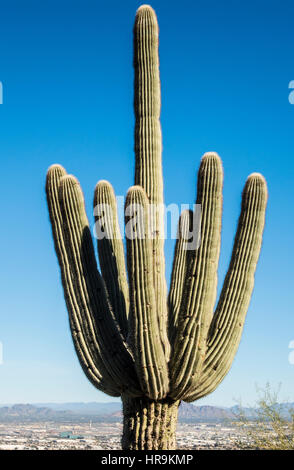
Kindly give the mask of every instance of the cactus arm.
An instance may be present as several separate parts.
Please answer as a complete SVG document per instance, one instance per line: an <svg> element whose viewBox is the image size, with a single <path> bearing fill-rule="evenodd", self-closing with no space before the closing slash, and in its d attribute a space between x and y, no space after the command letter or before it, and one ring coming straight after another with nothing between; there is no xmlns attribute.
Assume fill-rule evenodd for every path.
<svg viewBox="0 0 294 470"><path fill-rule="evenodd" d="M86 376L95 387L112 396L120 396L119 388L113 382L108 374L104 377L101 374L101 367L102 363L100 355L97 359L98 354L93 352L89 344L89 336L85 334L84 325L80 316L80 308L72 282L72 276L66 251L62 217L58 194L60 179L67 174L65 170L61 165L52 165L48 170L46 182L46 194L55 248L61 271L62 282L64 290L65 299L69 313L69 318L72 337L79 361Z"/></svg>
<svg viewBox="0 0 294 470"><path fill-rule="evenodd" d="M129 297L127 280L125 264L124 249L119 227L115 195L111 184L106 181L101 181L96 185L94 197L94 207L96 226L96 235L99 235L97 229L104 231L104 238L97 236L97 243L101 272L106 285L109 299L115 317L125 339L127 335L127 319L129 304Z"/></svg>
<svg viewBox="0 0 294 470"><path fill-rule="evenodd" d="M164 241L164 232L162 211L163 207L163 185L161 156L162 152L162 142L160 120L160 114L161 102L158 49L158 25L156 15L153 9L147 5L143 5L137 11L134 28L134 69L135 73L134 90L135 134L135 184L144 188L150 202L155 208L152 219L153 253L153 279L159 323L160 336L168 361L170 350L167 334L167 290L165 276Z"/></svg>
<svg viewBox="0 0 294 470"><path fill-rule="evenodd" d="M179 221L177 239L175 248L169 295L168 299L169 321L169 337L171 346L173 347L178 322L178 318L183 294L184 284L186 277L186 273L189 251L185 249L189 234L192 224L193 212L189 210L182 211Z"/></svg>
<svg viewBox="0 0 294 470"><path fill-rule="evenodd" d="M67 236L66 248L77 293L80 298L81 307L83 314L83 319L90 328L90 334L94 348L100 348L104 366L116 384L119 384L121 392L127 389L129 393L137 396L141 394L134 368L134 362L130 352L121 334L108 301L105 285L97 268L93 244L85 209L83 195L78 182L73 176L65 176L60 180L59 197L64 225L64 232Z"/></svg>
<svg viewBox="0 0 294 470"><path fill-rule="evenodd" d="M197 375L205 356L206 339L213 312L216 295L218 258L220 249L221 215L222 209L222 186L223 176L221 160L216 153L208 153L203 156L198 173L197 196L197 204L201 205L201 239L199 248L192 251L189 256L189 265L187 269L187 278L184 290L173 354L171 361L171 396L175 399L180 398Z"/></svg>
<svg viewBox="0 0 294 470"><path fill-rule="evenodd" d="M208 336L206 357L200 379L199 385L195 384L184 398L187 401L192 401L206 395L214 390L229 371L239 344L254 284L254 275L261 247L267 200L267 187L264 177L256 172L248 177L243 191L241 212L239 220L230 264L211 325Z"/></svg>
<svg viewBox="0 0 294 470"><path fill-rule="evenodd" d="M142 187L135 186L129 189L126 200L126 208L125 212L126 218L127 251L129 286L130 294L129 333L128 340L134 356L136 369L142 390L147 397L156 400L161 399L168 393L168 370L163 348L159 336L159 329L154 288L152 280L153 269L152 242L149 233L149 203L145 192Z"/></svg>

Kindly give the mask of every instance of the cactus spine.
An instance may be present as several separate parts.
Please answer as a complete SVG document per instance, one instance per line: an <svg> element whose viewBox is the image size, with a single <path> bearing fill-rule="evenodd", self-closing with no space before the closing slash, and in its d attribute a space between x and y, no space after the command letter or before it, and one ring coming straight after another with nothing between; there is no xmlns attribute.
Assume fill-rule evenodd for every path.
<svg viewBox="0 0 294 470"><path fill-rule="evenodd" d="M124 419L122 443L123 449L174 449L178 406L181 400L191 402L212 392L228 372L238 347L254 283L254 274L261 246L267 198L267 187L263 176L255 172L249 176L243 190L241 210L231 260L216 309L217 270L220 247L223 172L221 160L216 153L206 153L202 158L198 174L197 195L196 203L201 205L201 242L197 249L185 250L185 241L195 215L190 211L183 212L179 222L179 236L176 244L169 296L166 289L162 208L163 202L163 188L161 158L160 89L158 50L158 27L155 13L150 6L144 5L137 10L134 29L135 109L135 185L129 189L126 200L125 221L127 227L135 212L137 218L132 237L127 237L127 264L118 223L115 197L111 184L102 180L96 186L94 198L95 216L97 227L109 236L98 239L98 251L102 276L98 270L82 193L78 181L59 165L54 165L48 169L46 185L47 199L55 247L59 262L73 340L80 363L86 375L95 387L112 396L122 396ZM136 213L136 207L143 210Z"/></svg>

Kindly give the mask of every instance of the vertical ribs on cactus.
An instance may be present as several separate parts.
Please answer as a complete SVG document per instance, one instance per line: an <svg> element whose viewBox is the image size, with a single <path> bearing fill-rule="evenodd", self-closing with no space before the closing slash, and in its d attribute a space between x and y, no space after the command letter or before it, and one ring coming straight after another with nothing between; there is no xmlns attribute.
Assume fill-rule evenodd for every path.
<svg viewBox="0 0 294 470"><path fill-rule="evenodd" d="M189 231L193 215L192 211L184 211L180 218L178 239L176 243L169 296L165 278L164 237L163 217L156 213L150 237L147 214L149 206L163 204L162 149L160 118L160 88L158 46L158 25L154 10L146 4L137 10L134 28L134 69L135 151L135 185L128 190L125 207L141 204L144 230L137 224L136 231L145 230L144 236L128 239L125 253L118 222L115 195L111 184L101 180L95 188L94 205L111 208L111 212L104 210L104 230L111 232L112 237L97 240L101 274L98 270L81 188L75 177L68 175L61 165L49 167L46 184L47 199L55 247L61 271L61 276L74 346L81 365L90 382L104 393L122 398L124 418L122 445L123 449L174 449L178 406L181 401L194 401L214 391L229 370L238 347L253 288L255 271L261 246L267 199L267 186L262 174L253 173L248 177L243 191L241 210L230 263L216 308L217 274L221 235L223 169L220 157L213 151L202 156L198 174L196 203L201 205L201 244L192 250L185 250L185 233Z"/></svg>

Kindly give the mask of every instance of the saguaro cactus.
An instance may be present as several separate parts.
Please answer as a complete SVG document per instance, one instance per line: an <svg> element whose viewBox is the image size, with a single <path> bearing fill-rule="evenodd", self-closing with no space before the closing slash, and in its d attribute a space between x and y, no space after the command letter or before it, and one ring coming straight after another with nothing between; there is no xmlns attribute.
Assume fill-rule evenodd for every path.
<svg viewBox="0 0 294 470"><path fill-rule="evenodd" d="M220 247L223 172L220 157L215 153L206 153L202 158L198 174L197 203L201 205L201 243L191 251L184 248L194 215L190 210L183 213L180 219L169 296L166 291L164 251L163 220L160 210L154 212L151 225L148 209L152 205L157 207L163 204L163 187L161 161L160 91L158 51L158 27L155 13L150 6L144 5L137 10L134 29L135 109L135 185L129 189L126 200L126 226L132 218L132 209L139 205L142 209L133 228L133 237L127 237L127 278L123 243L120 236L114 191L108 182L100 181L96 186L94 200L96 225L106 236L98 238L98 251L102 276L98 271L82 192L77 180L57 164L49 168L46 183L47 198L55 246L59 263L74 345L83 370L94 386L112 396L122 396L124 420L122 443L123 449L175 449L175 431L178 407L181 400L191 402L212 392L222 380L230 368L238 346L253 287L254 274L261 246L267 198L266 182L261 174L253 173L248 177L243 191L241 211L231 260L217 306L213 313L216 296L218 262Z"/></svg>

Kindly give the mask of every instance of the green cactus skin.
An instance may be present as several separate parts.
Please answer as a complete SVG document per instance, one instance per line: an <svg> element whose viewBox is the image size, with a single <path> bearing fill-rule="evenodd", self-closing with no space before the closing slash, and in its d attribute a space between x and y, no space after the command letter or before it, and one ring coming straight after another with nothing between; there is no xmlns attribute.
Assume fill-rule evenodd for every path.
<svg viewBox="0 0 294 470"><path fill-rule="evenodd" d="M208 153L203 156L198 174L197 204L201 204L201 234L202 238L199 249L189 254L186 278L178 320L175 340L173 346L174 353L170 361L171 379L172 387L169 394L176 399L182 397L191 380L197 377L205 355L205 346L207 334L211 320L216 296L217 276L217 269L219 253L221 222L222 179L222 168L220 159L217 154Z"/></svg>
<svg viewBox="0 0 294 470"><path fill-rule="evenodd" d="M174 344L175 336L177 332L178 317L179 315L187 271L188 257L189 253L185 247L188 238L188 234L192 231L193 213L191 210L184 210L179 219L178 230L174 256L172 273L168 300L169 322L169 333L170 343Z"/></svg>
<svg viewBox="0 0 294 470"><path fill-rule="evenodd" d="M153 240L153 272L155 293L161 341L168 361L170 352L170 347L167 334L167 320L168 316L166 299L167 293L165 274L164 236L163 218L159 208L163 208L162 147L160 116L161 101L158 48L158 24L154 10L146 5L142 5L137 12L134 28L134 68L135 72L134 89L135 135L135 184L141 186L146 192L149 202L155 205L159 210L154 213L152 230Z"/></svg>
<svg viewBox="0 0 294 470"><path fill-rule="evenodd" d="M112 187L108 181L100 181L96 186L94 197L94 208L95 222L99 224L100 229L103 229L105 236L102 238L97 237L97 243L102 276L105 282L111 305L116 319L125 338L127 337L128 327L129 292L126 272L124 250L117 215L117 211L115 195ZM100 214L95 213L97 207L104 212ZM101 215L105 224L102 224L99 215Z"/></svg>
<svg viewBox="0 0 294 470"><path fill-rule="evenodd" d="M129 332L128 341L134 356L136 370L144 395L151 399L156 400L162 399L167 395L169 387L168 372L168 367L160 337L155 290L153 280L153 249L148 218L148 207L149 203L144 189L138 185L129 189L126 200L126 227L129 218L136 206L140 206L144 211L137 213L136 230L132 239L127 238L127 262L129 279L130 295Z"/></svg>
<svg viewBox="0 0 294 470"><path fill-rule="evenodd" d="M151 212L150 207L163 204L163 188L161 154L160 95L158 48L158 26L154 9L144 4L137 11L134 28L135 112L135 185L129 189L126 200L126 228L132 220L132 214L137 214L132 237L127 237L127 279L124 250L118 223L115 196L110 183L101 180L96 186L94 198L94 213L97 230L108 236L98 238L98 252L102 276L98 270L82 193L78 181L59 165L50 166L47 174L46 193L55 247L59 263L74 345L81 365L87 377L96 388L112 396L122 396L124 419L122 449L162 450L176 448L175 431L180 400L191 402L209 394L218 386L229 370L238 347L254 283L254 275L261 246L267 200L267 185L262 175L254 173L248 177L243 191L241 210L231 260L216 308L217 272L221 238L222 196L223 172L220 157L214 152L206 153L202 158L198 174L196 203L201 205L201 238L199 247L186 251L185 245L195 214L185 210L180 217L169 294L167 298L165 275L163 216L160 211Z"/></svg>

